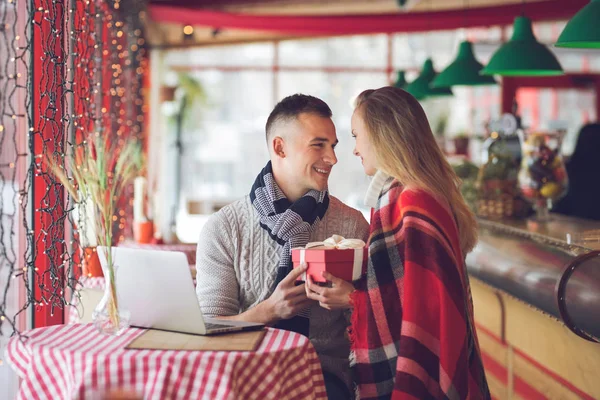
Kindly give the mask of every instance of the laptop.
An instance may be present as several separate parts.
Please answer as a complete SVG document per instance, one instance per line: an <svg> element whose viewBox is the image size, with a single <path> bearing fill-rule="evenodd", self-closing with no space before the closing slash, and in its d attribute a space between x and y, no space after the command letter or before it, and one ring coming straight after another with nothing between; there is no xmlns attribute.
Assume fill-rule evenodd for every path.
<svg viewBox="0 0 600 400"><path fill-rule="evenodd" d="M203 316L196 294L186 255L181 252L112 247L112 256L116 271L116 289L119 307L130 312L130 326L155 329L199 335L212 335L239 331L258 330L264 328L263 324L207 318ZM106 258L107 248L100 245L97 249L102 269L106 270L107 262Z"/></svg>

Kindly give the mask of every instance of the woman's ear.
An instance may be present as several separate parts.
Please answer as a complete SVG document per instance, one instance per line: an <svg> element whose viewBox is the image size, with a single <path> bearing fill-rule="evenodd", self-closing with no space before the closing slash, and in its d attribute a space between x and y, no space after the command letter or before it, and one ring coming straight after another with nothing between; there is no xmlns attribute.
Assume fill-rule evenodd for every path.
<svg viewBox="0 0 600 400"><path fill-rule="evenodd" d="M283 138L279 136L275 136L272 141L273 145L273 150L275 155L281 158L285 158L285 152L284 150L285 146L285 142Z"/></svg>

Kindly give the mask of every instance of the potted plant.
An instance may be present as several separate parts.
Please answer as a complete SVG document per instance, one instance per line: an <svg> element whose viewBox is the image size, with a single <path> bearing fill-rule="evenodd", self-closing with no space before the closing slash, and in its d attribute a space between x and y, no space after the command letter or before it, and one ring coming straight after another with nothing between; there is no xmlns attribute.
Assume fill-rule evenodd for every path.
<svg viewBox="0 0 600 400"><path fill-rule="evenodd" d="M177 87L166 91L165 101L168 99L168 105L165 109L169 122L173 126L175 133L174 146L177 152L176 156L173 160L175 164L175 173L173 185L173 190L175 194L175 198L170 205L171 208L169 216L169 232L162 232L167 235L162 238L167 242L175 242L178 240L175 233L176 229L176 217L179 210L182 175L182 162L184 149L183 138L183 133L186 128L190 129L190 124L197 124L199 110L198 106L206 104L207 98L206 92L202 83L189 74L183 73L177 74Z"/></svg>
<svg viewBox="0 0 600 400"><path fill-rule="evenodd" d="M477 193L477 189L476 185L479 172L479 169L476 165L469 161L461 158L460 162L456 162L451 164L456 174L461 180L460 190L465 201L472 211L476 212Z"/></svg>
<svg viewBox="0 0 600 400"><path fill-rule="evenodd" d="M454 137L453 140L455 148L455 154L460 155L468 156L469 150L469 137L465 132L461 132Z"/></svg>
<svg viewBox="0 0 600 400"><path fill-rule="evenodd" d="M140 142L136 139L114 140L107 135L101 136L97 131L75 148L73 152L63 155L48 154L45 158L51 171L65 188L80 210L92 210L94 239L98 245L105 247L107 264L103 270L105 279L105 295L93 314L94 323L101 332L111 334L119 334L129 325L125 310L119 310L116 292L115 266L111 250L113 243L113 217L116 205L124 190L133 180L142 166L142 151ZM82 232L85 238L87 232Z"/></svg>
<svg viewBox="0 0 600 400"><path fill-rule="evenodd" d="M447 126L449 117L448 113L444 113L439 116L434 125L433 131L436 141L438 145L442 150L442 151L446 152L446 146L445 133Z"/></svg>

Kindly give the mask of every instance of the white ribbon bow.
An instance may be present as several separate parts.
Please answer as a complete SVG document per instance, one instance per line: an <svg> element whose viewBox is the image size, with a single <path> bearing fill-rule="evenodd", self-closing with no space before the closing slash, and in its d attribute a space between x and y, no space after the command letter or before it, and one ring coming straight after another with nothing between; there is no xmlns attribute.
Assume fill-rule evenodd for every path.
<svg viewBox="0 0 600 400"><path fill-rule="evenodd" d="M317 249L321 248L326 249L359 249L365 247L366 243L359 239L346 239L339 235L334 235L329 238L321 242L312 242L308 243L305 247L307 249Z"/></svg>
<svg viewBox="0 0 600 400"><path fill-rule="evenodd" d="M354 258L352 270L352 280L356 280L360 278L362 274L362 268L364 253L365 242L359 239L346 239L339 235L335 235L321 242L312 242L307 244L304 248L300 248L300 264L304 264L306 255L305 249L354 249ZM302 279L306 281L306 273L304 273Z"/></svg>

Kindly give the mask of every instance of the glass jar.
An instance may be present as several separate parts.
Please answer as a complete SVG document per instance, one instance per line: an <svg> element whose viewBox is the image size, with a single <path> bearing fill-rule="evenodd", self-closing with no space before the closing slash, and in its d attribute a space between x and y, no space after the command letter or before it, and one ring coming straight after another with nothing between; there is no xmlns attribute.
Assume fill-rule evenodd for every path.
<svg viewBox="0 0 600 400"><path fill-rule="evenodd" d="M522 155L521 167L518 176L519 187L524 198L531 203L536 213L535 218L541 222L549 219L549 210L554 202L561 198L568 192L568 178L563 160L560 152L563 134L559 132L543 133L538 132L528 133L520 131L519 136L521 141Z"/></svg>

